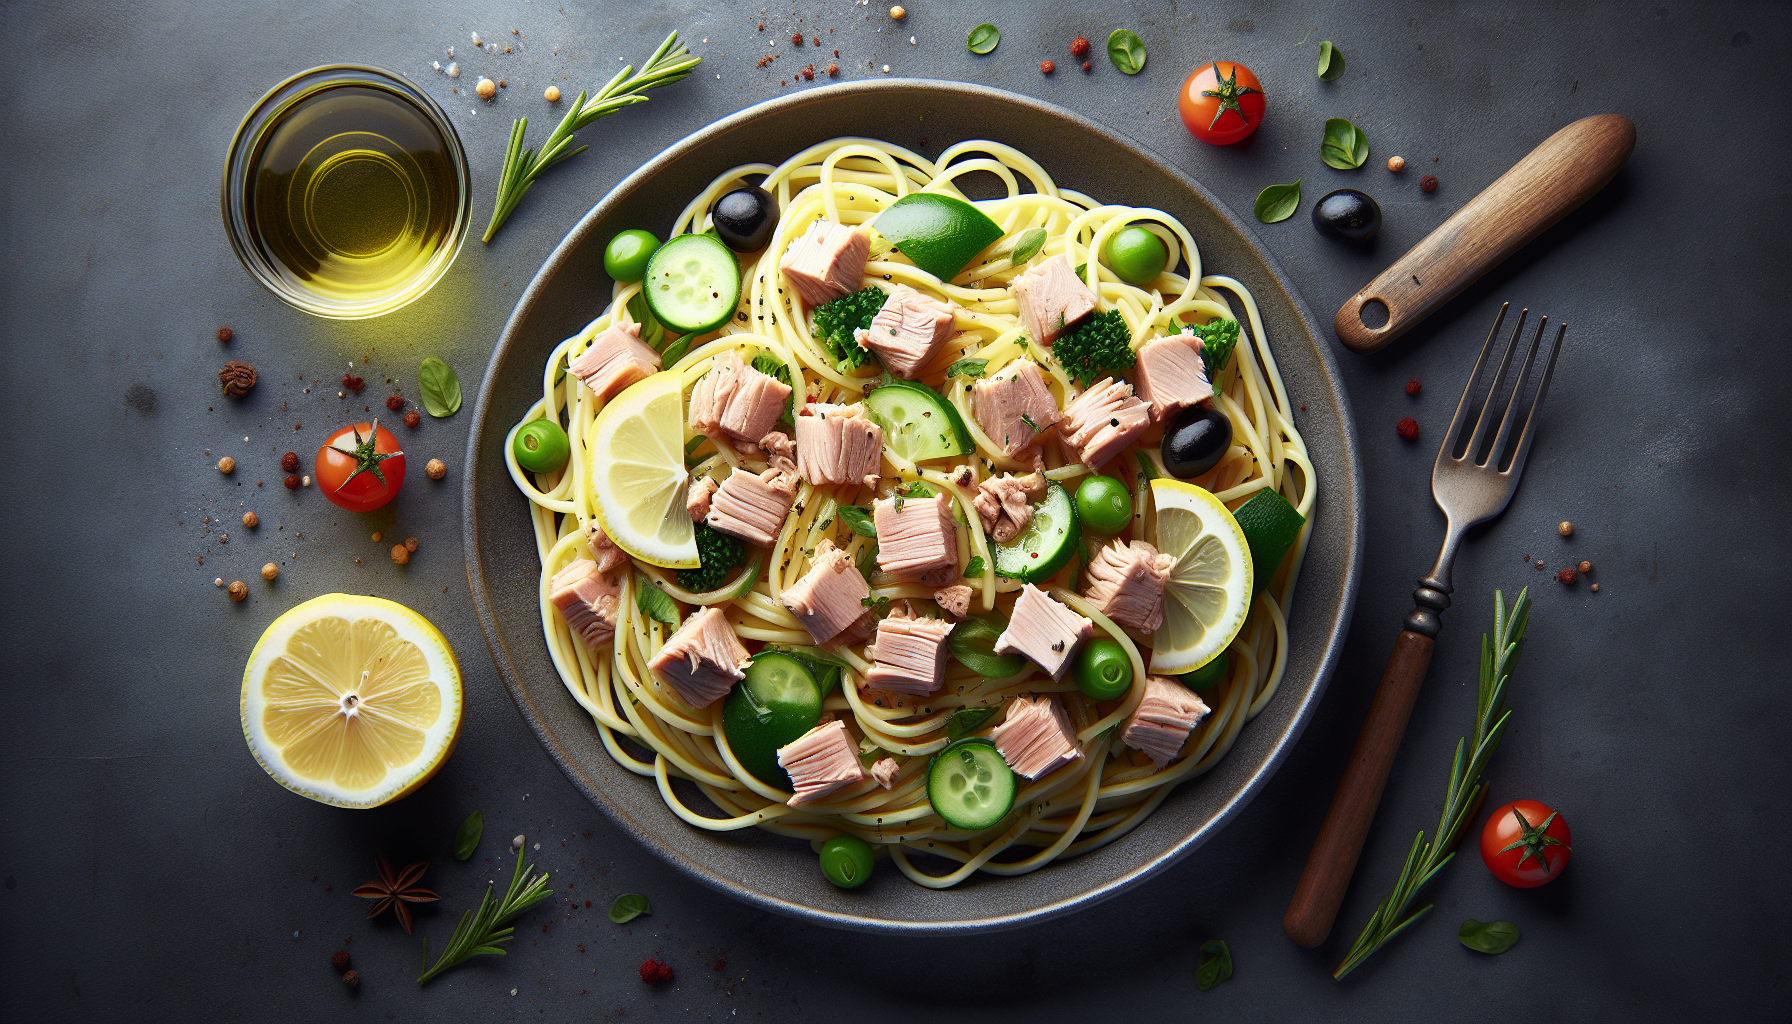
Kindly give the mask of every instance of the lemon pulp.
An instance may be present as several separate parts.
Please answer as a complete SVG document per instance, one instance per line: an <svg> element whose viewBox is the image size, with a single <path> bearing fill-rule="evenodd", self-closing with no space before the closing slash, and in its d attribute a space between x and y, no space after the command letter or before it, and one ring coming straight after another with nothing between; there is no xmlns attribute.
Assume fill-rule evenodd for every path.
<svg viewBox="0 0 1792 1024"><path fill-rule="evenodd" d="M606 534L626 553L650 564L667 568L694 568L699 565L693 524L684 504L688 478L683 449L683 374L666 370L630 386L604 406L594 422L590 450L590 478L598 519Z"/></svg>
<svg viewBox="0 0 1792 1024"><path fill-rule="evenodd" d="M1153 638L1152 672L1178 674L1194 671L1219 655L1239 632L1249 609L1252 593L1253 568L1243 533L1230 512L1210 492L1185 482L1160 478L1152 482L1152 496L1156 508L1155 547L1176 559L1164 592L1164 622Z"/></svg>

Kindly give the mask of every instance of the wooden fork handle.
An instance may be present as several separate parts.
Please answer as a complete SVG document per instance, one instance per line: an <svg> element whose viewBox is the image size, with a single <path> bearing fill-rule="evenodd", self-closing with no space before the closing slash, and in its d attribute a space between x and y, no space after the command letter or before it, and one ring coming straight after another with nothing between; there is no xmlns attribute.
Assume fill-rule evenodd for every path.
<svg viewBox="0 0 1792 1024"><path fill-rule="evenodd" d="M1344 897L1435 648L1435 639L1407 629L1400 633L1350 758L1283 920L1285 933L1302 947L1316 947L1328 937Z"/></svg>
<svg viewBox="0 0 1792 1024"><path fill-rule="evenodd" d="M1635 126L1623 115L1607 114L1586 117L1560 129L1464 206L1396 262L1343 304L1335 316L1334 329L1341 342L1356 352L1372 352L1389 344L1529 241L1583 203L1608 182L1630 157L1635 145ZM1365 306L1377 300L1387 308L1387 323L1370 329L1361 319Z"/></svg>

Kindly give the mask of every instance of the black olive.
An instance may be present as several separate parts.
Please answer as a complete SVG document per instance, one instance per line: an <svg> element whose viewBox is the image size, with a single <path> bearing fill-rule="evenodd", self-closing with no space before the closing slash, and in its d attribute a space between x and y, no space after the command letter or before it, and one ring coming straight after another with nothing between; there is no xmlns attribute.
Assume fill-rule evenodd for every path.
<svg viewBox="0 0 1792 1024"><path fill-rule="evenodd" d="M712 209L712 222L717 235L731 250L742 253L756 252L765 247L780 220L780 211L773 196L761 188L746 186L732 191L722 196Z"/></svg>
<svg viewBox="0 0 1792 1024"><path fill-rule="evenodd" d="M1162 439L1161 452L1166 466L1173 475L1183 480L1202 475L1217 465L1229 449L1233 433L1229 419L1224 413L1205 403L1180 412Z"/></svg>
<svg viewBox="0 0 1792 1024"><path fill-rule="evenodd" d="M1324 196L1313 208L1312 217L1315 227L1323 234L1337 239L1354 242L1364 242L1374 237L1381 226L1382 212L1373 197L1354 189L1338 189Z"/></svg>

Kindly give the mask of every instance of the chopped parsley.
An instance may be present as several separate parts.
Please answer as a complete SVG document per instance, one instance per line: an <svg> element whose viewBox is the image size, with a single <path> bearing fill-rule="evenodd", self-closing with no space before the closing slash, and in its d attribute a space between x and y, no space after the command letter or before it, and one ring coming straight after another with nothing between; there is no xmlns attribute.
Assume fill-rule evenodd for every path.
<svg viewBox="0 0 1792 1024"><path fill-rule="evenodd" d="M746 561L746 546L741 539L715 530L706 523L695 523L695 538L700 564L698 568L678 570L679 584L692 592L701 593L717 589L725 582L731 572Z"/></svg>
<svg viewBox="0 0 1792 1024"><path fill-rule="evenodd" d="M751 364L752 368L773 378L788 386L793 385L789 369L780 359L768 352L762 351L754 356ZM791 392L787 397L785 411L779 422L788 427L794 434L794 402L796 391L793 386Z"/></svg>
<svg viewBox="0 0 1792 1024"><path fill-rule="evenodd" d="M1211 382L1217 387L1222 374L1240 337L1240 325L1236 320L1218 319L1204 325L1194 326L1189 328L1203 340L1202 358Z"/></svg>
<svg viewBox="0 0 1792 1024"><path fill-rule="evenodd" d="M824 343L837 361L837 370L845 372L871 362L873 355L858 344L854 337L855 330L867 328L888 297L881 289L873 286L824 304L813 311L813 336Z"/></svg>
<svg viewBox="0 0 1792 1024"><path fill-rule="evenodd" d="M1085 324L1059 336L1052 346L1053 354L1071 377L1083 386L1105 376L1116 376L1136 365L1136 355L1130 347L1131 333L1119 311L1111 310L1096 314Z"/></svg>
<svg viewBox="0 0 1792 1024"><path fill-rule="evenodd" d="M956 361L947 367L945 374L948 378L958 376L977 378L984 376L988 363L988 359L976 358L966 358Z"/></svg>

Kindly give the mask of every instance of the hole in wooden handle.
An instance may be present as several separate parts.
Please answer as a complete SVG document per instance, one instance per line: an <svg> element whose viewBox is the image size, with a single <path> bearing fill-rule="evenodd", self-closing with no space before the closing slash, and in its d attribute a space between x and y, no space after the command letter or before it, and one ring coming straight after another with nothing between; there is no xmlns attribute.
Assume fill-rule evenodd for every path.
<svg viewBox="0 0 1792 1024"><path fill-rule="evenodd" d="M1358 317L1363 327L1370 331L1375 332L1384 329L1390 321L1391 315L1389 309L1382 300L1372 298L1365 301L1359 309Z"/></svg>

